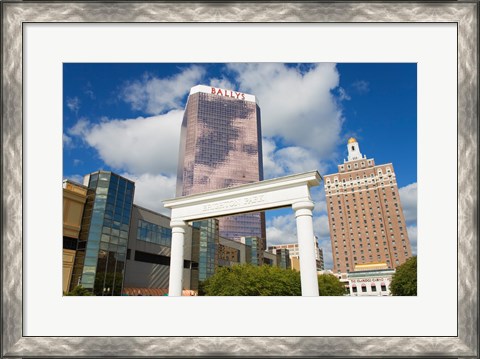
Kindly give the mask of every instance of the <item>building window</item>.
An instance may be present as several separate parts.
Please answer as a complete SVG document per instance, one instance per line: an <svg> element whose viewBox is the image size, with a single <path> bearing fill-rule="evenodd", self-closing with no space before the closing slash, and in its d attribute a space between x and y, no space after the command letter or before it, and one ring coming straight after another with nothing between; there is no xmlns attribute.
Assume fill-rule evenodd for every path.
<svg viewBox="0 0 480 359"><path fill-rule="evenodd" d="M152 223L139 219L138 221L137 236L137 240L139 240L157 244L170 247L171 245L172 229L168 228Z"/></svg>
<svg viewBox="0 0 480 359"><path fill-rule="evenodd" d="M367 292L367 289L365 285L362 285L362 292L365 292L363 293Z"/></svg>
<svg viewBox="0 0 480 359"><path fill-rule="evenodd" d="M381 291L387 291L386 285L383 283L381 285Z"/></svg>
<svg viewBox="0 0 480 359"><path fill-rule="evenodd" d="M377 290L376 285L375 283L372 283L371 287L371 291L374 292L378 291Z"/></svg>
<svg viewBox="0 0 480 359"><path fill-rule="evenodd" d="M354 286L352 288L353 293L357 293L357 288L358 287Z"/></svg>

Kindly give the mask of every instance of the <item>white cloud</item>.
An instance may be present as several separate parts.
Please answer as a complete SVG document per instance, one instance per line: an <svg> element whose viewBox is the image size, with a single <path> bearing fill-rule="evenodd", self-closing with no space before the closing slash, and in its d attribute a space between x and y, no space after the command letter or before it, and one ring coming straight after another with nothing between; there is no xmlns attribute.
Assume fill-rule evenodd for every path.
<svg viewBox="0 0 480 359"><path fill-rule="evenodd" d="M80 101L78 97L73 97L75 98L67 98L67 107L73 112L78 113L78 111L80 107Z"/></svg>
<svg viewBox="0 0 480 359"><path fill-rule="evenodd" d="M95 97L95 93L93 91L91 82L89 81L84 89L84 93L91 99L93 100L97 97Z"/></svg>
<svg viewBox="0 0 480 359"><path fill-rule="evenodd" d="M81 136L88 145L95 148L105 164L116 170L124 170L135 175L146 174L163 174L169 176L176 174L181 123L183 116L183 111L175 110L163 115L145 118L106 121L93 125L84 119L79 120L69 131L70 134Z"/></svg>
<svg viewBox="0 0 480 359"><path fill-rule="evenodd" d="M321 166L320 163L314 154L310 151L304 148L296 146L292 146L279 149L275 154L276 160L279 165L284 169L286 174L300 173L314 170L318 170Z"/></svg>
<svg viewBox="0 0 480 359"><path fill-rule="evenodd" d="M314 230L315 236L316 234L319 238L322 237L326 237L330 238L330 233L329 229L328 216L326 215L314 215L313 222Z"/></svg>
<svg viewBox="0 0 480 359"><path fill-rule="evenodd" d="M359 81L355 81L352 85L353 88L360 94L368 93L370 91L369 86L369 82L362 80L357 80Z"/></svg>
<svg viewBox="0 0 480 359"><path fill-rule="evenodd" d="M339 85L339 75L334 64L317 64L303 74L298 68L290 68L280 63L249 63L247 64L231 64L227 67L234 72L241 90L256 95L259 100L262 116L262 134L268 138L281 138L286 146L304 148L313 152L317 157L323 160L332 156L339 141L339 137L343 120L337 98L330 92Z"/></svg>
<svg viewBox="0 0 480 359"><path fill-rule="evenodd" d="M63 134L62 137L64 147L68 148L73 146L73 143L72 138L65 134Z"/></svg>
<svg viewBox="0 0 480 359"><path fill-rule="evenodd" d="M344 88L340 87L339 86L338 91L340 100L351 100L351 98Z"/></svg>
<svg viewBox="0 0 480 359"><path fill-rule="evenodd" d="M155 175L149 174L136 175L125 173L121 175L135 182L135 190L134 203L142 207L170 216L170 210L165 208L164 207L162 201L166 199L170 199L175 197L176 177L174 176Z"/></svg>
<svg viewBox="0 0 480 359"><path fill-rule="evenodd" d="M411 225L413 226L407 226L407 231L409 238L413 255L416 255L417 253L417 226L415 225Z"/></svg>
<svg viewBox="0 0 480 359"><path fill-rule="evenodd" d="M404 216L407 223L407 231L411 246L412 250L412 254L417 255L417 183L413 183L399 189L399 193L403 211Z"/></svg>
<svg viewBox="0 0 480 359"><path fill-rule="evenodd" d="M332 269L333 267L332 249L330 235L328 219L328 215L319 215L314 213L313 223L314 225L314 234L318 237L318 241L319 247L323 250L325 269Z"/></svg>
<svg viewBox="0 0 480 359"><path fill-rule="evenodd" d="M224 77L223 77L220 79L215 78L210 81L210 85L214 87L226 89L230 89L231 90L235 89L235 85L232 84L229 80Z"/></svg>
<svg viewBox="0 0 480 359"><path fill-rule="evenodd" d="M283 175L283 170L276 162L274 156L276 148L276 144L275 144L274 140L270 139L264 137L262 141L263 162L263 166L264 174L265 179L277 177Z"/></svg>
<svg viewBox="0 0 480 359"><path fill-rule="evenodd" d="M80 118L74 126L69 129L68 128L68 133L73 136L78 136L83 137L88 131L90 126L90 122L85 118Z"/></svg>
<svg viewBox="0 0 480 359"><path fill-rule="evenodd" d="M174 109L180 109L184 107L183 99L192 87L200 82L205 73L205 68L198 66L190 66L174 76L167 78L158 78L147 75L141 80L128 83L123 90L120 97L125 101L130 104L133 109L144 111L149 114L160 114L166 111Z"/></svg>
<svg viewBox="0 0 480 359"><path fill-rule="evenodd" d="M283 147L285 148L278 149L273 139L265 138L264 136L262 143L264 176L266 179L273 178L296 173L300 173L315 170L322 171L325 167L319 160L317 155L311 150L297 146Z"/></svg>
<svg viewBox="0 0 480 359"><path fill-rule="evenodd" d="M314 210L314 215L318 215L322 213L326 213L327 211L326 198L324 189L322 181L321 181L319 186L313 187L310 188L310 194L313 201L315 205Z"/></svg>
<svg viewBox="0 0 480 359"><path fill-rule="evenodd" d="M267 242L267 246L274 245L290 243L297 243L296 224L296 220L292 210L292 214L276 216L267 221L266 228Z"/></svg>
<svg viewBox="0 0 480 359"><path fill-rule="evenodd" d="M83 178L84 176L76 174L72 174L72 175L66 176L63 178L79 184L83 184Z"/></svg>
<svg viewBox="0 0 480 359"><path fill-rule="evenodd" d="M406 222L415 222L416 224L417 218L417 183L413 183L399 189L400 200L401 200L403 212Z"/></svg>

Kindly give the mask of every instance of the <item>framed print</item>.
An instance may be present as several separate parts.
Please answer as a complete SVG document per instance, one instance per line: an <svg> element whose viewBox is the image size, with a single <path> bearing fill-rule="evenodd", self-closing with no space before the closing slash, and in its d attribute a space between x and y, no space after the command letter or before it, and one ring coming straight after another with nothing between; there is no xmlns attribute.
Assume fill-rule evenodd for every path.
<svg viewBox="0 0 480 359"><path fill-rule="evenodd" d="M7 1L2 3L2 281L2 355L6 357L83 356L161 357L176 356L303 356L307 357L392 356L425 356L478 357L478 230L477 226L478 138L478 3L473 1L417 2L197 2L29 2ZM63 297L59 289L61 280L59 247L61 207L60 183L62 175L62 116L64 63L124 64L232 63L412 63L417 65L418 227L418 273L419 289L417 297L356 298L218 297ZM400 135L394 131L381 142ZM70 101L72 112L77 105Z"/></svg>

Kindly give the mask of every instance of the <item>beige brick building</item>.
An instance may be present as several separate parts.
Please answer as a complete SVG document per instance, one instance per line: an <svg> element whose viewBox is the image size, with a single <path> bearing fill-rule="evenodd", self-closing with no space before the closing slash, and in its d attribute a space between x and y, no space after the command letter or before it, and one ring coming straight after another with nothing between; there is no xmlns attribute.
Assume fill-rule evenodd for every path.
<svg viewBox="0 0 480 359"><path fill-rule="evenodd" d="M69 291L76 253L76 249L80 231L83 213L87 195L87 188L79 184L64 179L63 184L63 291L64 293Z"/></svg>
<svg viewBox="0 0 480 359"><path fill-rule="evenodd" d="M395 173L391 163L379 165L375 165L374 158L368 159L360 153L359 145L355 138L350 138L347 145L348 149L348 160L338 166L338 173L324 176L324 182L332 248L334 268L334 273L343 273L352 272L356 265L377 262L385 262L389 268L395 268L405 262L412 254L406 226L399 195Z"/></svg>

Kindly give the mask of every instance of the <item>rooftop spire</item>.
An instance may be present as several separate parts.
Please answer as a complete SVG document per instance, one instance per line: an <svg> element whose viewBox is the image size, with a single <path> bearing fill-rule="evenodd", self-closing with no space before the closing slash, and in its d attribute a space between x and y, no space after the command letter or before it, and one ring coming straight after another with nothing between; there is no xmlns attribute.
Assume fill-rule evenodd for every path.
<svg viewBox="0 0 480 359"><path fill-rule="evenodd" d="M348 141L347 147L348 151L348 161L352 161L360 159L363 157L360 151L358 142L355 138L351 137Z"/></svg>

